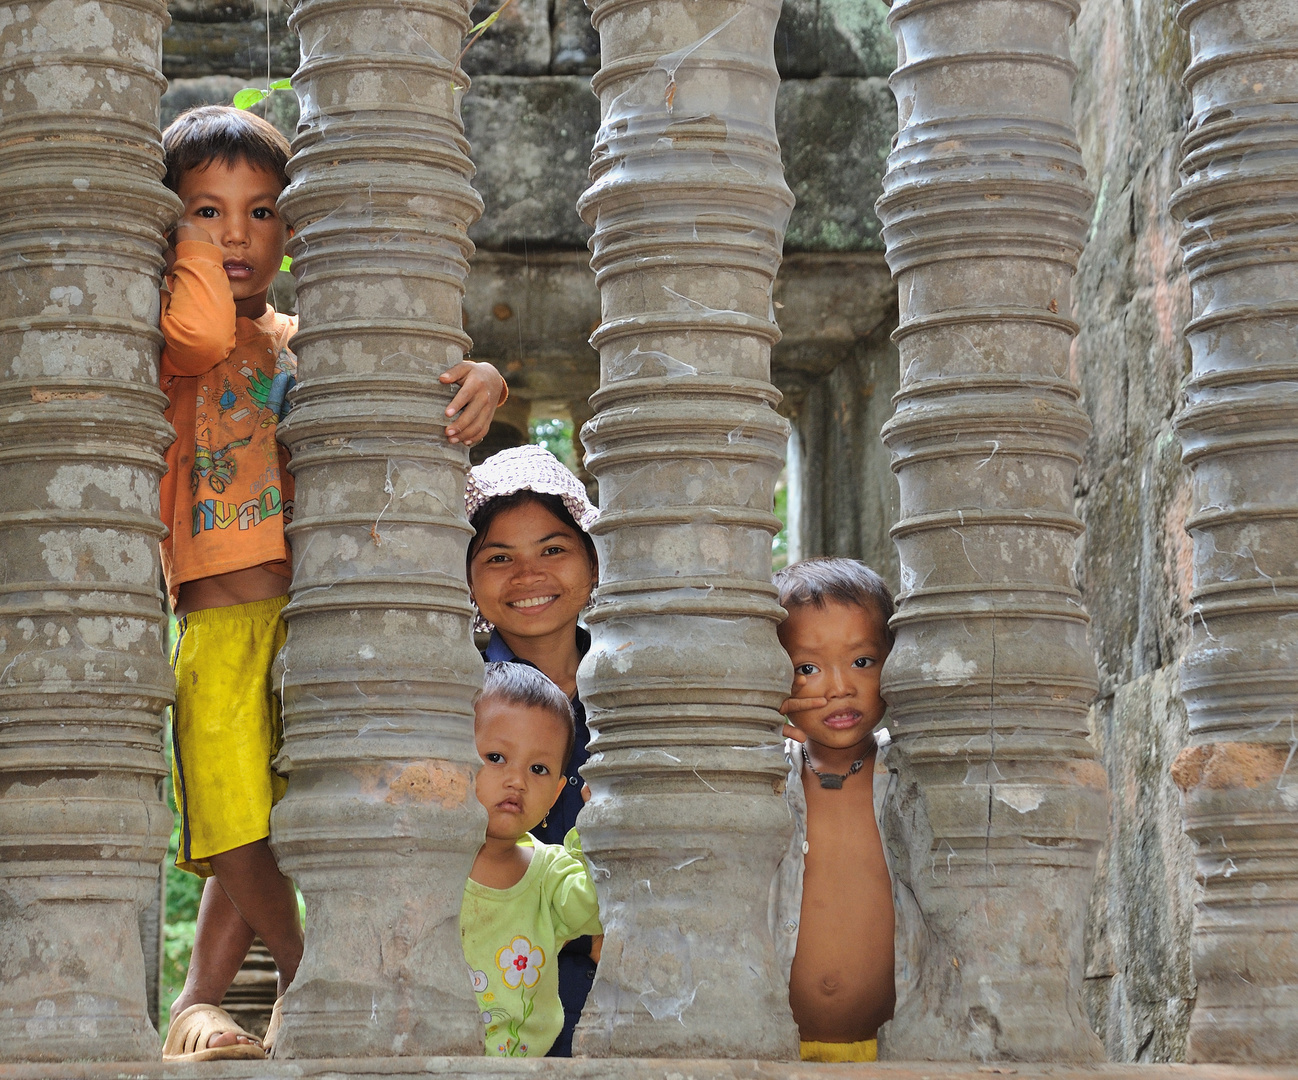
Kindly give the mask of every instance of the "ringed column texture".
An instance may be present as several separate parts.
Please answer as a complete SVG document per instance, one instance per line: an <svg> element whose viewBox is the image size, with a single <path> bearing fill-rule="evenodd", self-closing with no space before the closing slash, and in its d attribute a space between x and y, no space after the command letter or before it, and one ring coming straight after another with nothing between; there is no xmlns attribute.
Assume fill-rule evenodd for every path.
<svg viewBox="0 0 1298 1080"><path fill-rule="evenodd" d="M148 1016L138 915L156 894L172 820L162 797L162 717L175 685L164 652L158 486L171 433L158 384L159 299L165 230L178 215L180 203L163 185L158 119L161 37L169 17L163 0L49 0L0 8L0 551L0 1060L158 1059L161 1048Z"/></svg>
<svg viewBox="0 0 1298 1080"><path fill-rule="evenodd" d="M436 381L470 349L460 314L471 244L465 230L481 213L458 106L467 79L453 62L470 22L468 0L301 0L289 21L301 36L302 64L293 78L302 111L281 209L296 232L290 243L301 324L291 344L300 362L293 408L281 430L296 481L296 516L289 527L294 561L286 647L280 659L285 738L279 766L289 775L288 793L272 814L272 843L281 866L302 887L307 907L306 954L286 1001L276 1057L483 1054L483 1031L460 945L459 914L465 880L484 835L485 815L473 795L472 703L483 669L471 637L464 557L471 532L464 515L466 450L446 443L444 410L455 390Z"/></svg>
<svg viewBox="0 0 1298 1080"><path fill-rule="evenodd" d="M1191 965L1199 989L1189 1028L1189 1061L1298 1062L1298 775L1294 769L1298 732L1298 307L1298 11L1292 1L1197 2L1183 4L1178 17L1190 33L1191 61L1184 78L1194 104L1173 211L1183 223L1182 249L1192 291L1192 319L1185 329L1194 365L1179 423L1184 461L1191 469L1193 586L1189 644L1181 660L1181 690L1187 706L1191 743L1173 766L1203 891L1195 910Z"/></svg>
<svg viewBox="0 0 1298 1080"><path fill-rule="evenodd" d="M793 198L784 182L773 120L778 78L772 49L779 0L590 0L603 63L593 82L603 114L580 212L593 229L592 262L602 295L602 321L591 338L601 355L601 388L591 399L597 414L582 429L587 468L598 478L602 515L593 531L600 553L600 585L588 618L593 644L578 674L594 742L585 774L594 794L581 819L584 847L595 869L606 938L594 986L576 1035L577 1053L592 1055L797 1058L797 1036L767 925L768 886L789 838L790 820L782 794L786 773L777 709L791 682L791 667L774 633L782 614L770 581L773 495L789 427L773 408L780 396L769 380L770 347L779 337L770 296Z"/></svg>
<svg viewBox="0 0 1298 1080"><path fill-rule="evenodd" d="M1074 543L1084 529L1073 509L1073 480L1090 426L1069 376L1070 285L1088 224L1089 195L1071 117L1070 96L1075 70L1067 51L1067 32L1079 9L1077 0L896 0L888 18L898 40L898 66L890 80L899 108L899 130L877 206L899 295L901 388L884 434L900 484L900 521L892 530L902 565L894 644L881 683L894 734L884 828L896 880L898 1003L880 1050L891 1059L1093 1061L1104 1056L1081 1005L1084 917L1106 819L1106 776L1087 741L1086 715L1098 684L1083 609L1073 578Z"/></svg>

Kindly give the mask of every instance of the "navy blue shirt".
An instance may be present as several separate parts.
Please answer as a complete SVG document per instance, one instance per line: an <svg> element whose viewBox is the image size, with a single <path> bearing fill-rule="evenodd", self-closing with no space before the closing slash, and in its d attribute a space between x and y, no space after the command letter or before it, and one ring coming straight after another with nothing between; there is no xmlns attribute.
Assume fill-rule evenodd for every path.
<svg viewBox="0 0 1298 1080"><path fill-rule="evenodd" d="M558 962L559 992L564 1011L564 1025L547 1056L570 1057L572 1053L572 1037L594 978L596 966L590 955L591 937L581 937L570 942L561 949ZM536 839L547 844L562 844L569 830L574 827L583 803L581 792L584 782L578 770L587 760L590 737L584 707L578 695L571 699L575 718L576 736L572 754L565 770L567 782L544 824L531 830ZM483 654L485 661L534 665L516 655L494 628ZM590 648L591 640L589 633L578 625L576 632L579 655L583 657Z"/></svg>

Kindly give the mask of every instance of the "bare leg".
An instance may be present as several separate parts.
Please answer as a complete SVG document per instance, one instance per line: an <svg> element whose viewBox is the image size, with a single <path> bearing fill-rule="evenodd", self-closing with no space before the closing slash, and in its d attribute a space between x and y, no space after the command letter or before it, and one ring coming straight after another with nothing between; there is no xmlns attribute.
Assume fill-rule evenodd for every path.
<svg viewBox="0 0 1298 1080"><path fill-rule="evenodd" d="M172 1020L188 1007L198 1003L220 1004L226 991L240 968L254 939L254 932L239 913L216 878L206 880L199 908L194 943L184 988L171 1007L170 1013ZM208 1047L217 1047L250 1040L228 1033L210 1036Z"/></svg>
<svg viewBox="0 0 1298 1080"><path fill-rule="evenodd" d="M276 961L279 974L278 993L282 995L294 977L302 956L303 938L299 922L296 894L291 882L281 874L265 839L211 857L210 861L216 876L206 884L200 908L194 948L185 987L172 1008L171 1016L198 1002L219 1004L250 948L254 935L260 936ZM219 1034L208 1040L209 1048L244 1041L232 1035Z"/></svg>

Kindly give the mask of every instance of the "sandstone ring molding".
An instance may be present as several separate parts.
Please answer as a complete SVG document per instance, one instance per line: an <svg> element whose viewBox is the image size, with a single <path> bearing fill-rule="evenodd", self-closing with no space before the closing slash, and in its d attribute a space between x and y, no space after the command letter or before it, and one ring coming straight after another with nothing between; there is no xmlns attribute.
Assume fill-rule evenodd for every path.
<svg viewBox="0 0 1298 1080"><path fill-rule="evenodd" d="M296 232L290 243L301 322L292 346L300 360L293 410L280 428L296 481L296 517L287 530L295 552L286 644L278 667L286 733L279 765L290 777L288 793L272 814L272 844L282 867L301 886L307 902L306 954L286 1001L276 1057L350 1057L483 1053L483 1030L460 945L459 915L464 883L483 836L485 815L473 794L472 700L481 683L481 662L472 643L464 557L471 531L464 516L465 449L446 443L444 410L454 391L436 380L470 348L462 327L462 298L472 245L465 232L481 211L458 107L469 79L453 63L470 23L466 0L302 0L291 19L301 39L302 63L292 80L302 111L281 209Z"/></svg>
<svg viewBox="0 0 1298 1080"><path fill-rule="evenodd" d="M1072 565L1081 524L1073 510L1073 480L1089 425L1069 376L1070 284L1087 228L1090 203L1069 104L1075 69L1067 53L1068 29L1079 9L1076 0L896 0L888 18L898 41L898 66L890 81L898 103L899 130L877 206L899 295L901 388L883 433L901 489L900 521L892 530L902 566L895 645L881 676L894 734L884 826L896 886L898 1004L880 1045L887 1059L1102 1061L1103 1047L1088 1026L1081 1000L1084 916L1106 820L1106 778L1085 736L1097 678Z"/></svg>
<svg viewBox="0 0 1298 1080"><path fill-rule="evenodd" d="M771 293L793 197L784 182L774 124L778 76L772 50L779 0L590 0L603 62L592 83L602 105L588 188L578 208L594 231L591 262L602 296L602 320L591 340L600 353L601 387L591 400L597 413L582 429L587 467L599 480L602 517L593 529L600 554L600 584L588 619L593 642L578 675L593 737L586 775L594 794L579 823L598 889L606 935L600 966L576 1038L576 1052L596 1056L689 1056L797 1059L799 1042L767 925L767 900L773 872L788 843L790 819L781 794L786 774L778 710L793 673L774 631L782 615L771 581L772 502L789 426L773 409L780 396L770 382L770 349L778 338Z"/></svg>
<svg viewBox="0 0 1298 1080"><path fill-rule="evenodd" d="M1189 641L1179 670L1192 741L1173 766L1203 893L1195 912L1191 963L1198 990L1189 1028L1189 1061L1280 1063L1298 1061L1298 779L1294 771L1298 716L1298 256L1298 12L1291 0L1192 0L1181 7L1177 18L1190 32L1191 58L1184 78L1194 104L1172 211L1182 221L1182 252L1192 291L1192 318L1185 330L1194 365L1178 427L1191 477L1194 587Z"/></svg>
<svg viewBox="0 0 1298 1080"><path fill-rule="evenodd" d="M156 121L161 90L160 47L168 12L162 0L40 0L0 9L0 428L0 903L0 1061L158 1059L161 1047L147 1015L138 916L154 895L172 824L162 794L161 716L172 698L173 679L164 655L158 487L172 430L162 417L166 401L158 386L159 300L165 229L175 220L181 204L161 183L162 156Z"/></svg>

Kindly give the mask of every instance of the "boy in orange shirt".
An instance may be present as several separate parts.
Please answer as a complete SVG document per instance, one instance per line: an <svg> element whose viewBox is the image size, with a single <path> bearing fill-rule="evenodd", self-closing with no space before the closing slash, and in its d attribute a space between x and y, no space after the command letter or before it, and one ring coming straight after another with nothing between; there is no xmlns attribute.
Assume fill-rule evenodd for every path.
<svg viewBox="0 0 1298 1080"><path fill-rule="evenodd" d="M295 888L280 872L268 843L270 807L283 795L287 782L270 767L283 735L269 672L286 634L280 612L287 601L292 556L283 530L293 510L293 481L275 436L296 372L296 359L288 347L298 319L276 313L265 298L282 261L288 233L276 207L290 151L286 139L263 119L231 107L207 106L184 113L163 134L167 184L185 204L172 240L162 310L161 386L168 399L167 418L177 431L161 486L161 513L171 535L162 543L163 567L180 634L173 657L178 689L173 715L174 789L183 824L177 865L206 878L186 984L173 1006L164 1059L264 1058L263 1047L218 1006L257 934L278 963L280 995L292 981L303 952ZM505 384L492 365L463 361L440 377L461 385L446 414L461 414L447 429L448 440L470 445L484 437Z"/></svg>
<svg viewBox="0 0 1298 1080"><path fill-rule="evenodd" d="M802 1061L876 1061L878 1027L892 1016L894 1001L894 912L890 879L874 811L873 780L878 743L874 731L887 708L879 692L880 671L894 641L888 623L894 607L890 591L878 575L854 559L826 558L799 562L775 574L780 604L789 612L777 633L795 668L791 695L782 708L794 726L786 729L790 772L785 794L795 823L791 844L777 871L771 915L775 946L790 987L790 1005L800 1033Z"/></svg>

